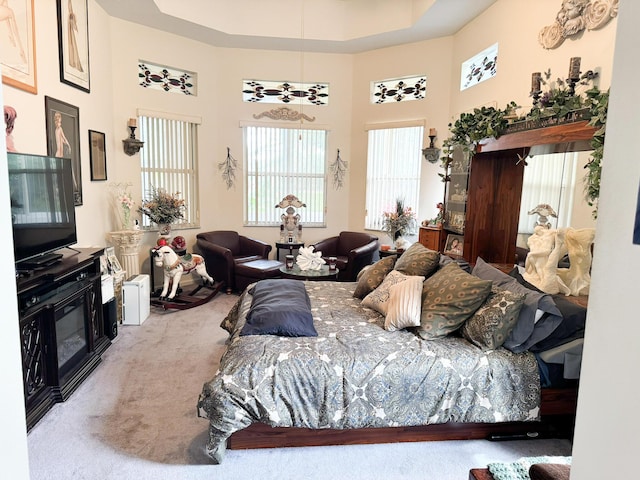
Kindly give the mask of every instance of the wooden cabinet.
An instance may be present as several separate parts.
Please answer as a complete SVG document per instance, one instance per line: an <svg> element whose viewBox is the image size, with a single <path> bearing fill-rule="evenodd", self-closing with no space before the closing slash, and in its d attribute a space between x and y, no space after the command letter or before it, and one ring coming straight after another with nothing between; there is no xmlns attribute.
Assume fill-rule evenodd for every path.
<svg viewBox="0 0 640 480"><path fill-rule="evenodd" d="M442 252L444 249L444 244L446 240L446 234L445 230L441 227L431 226L423 227L421 226L419 230L419 242L427 248L435 251Z"/></svg>
<svg viewBox="0 0 640 480"><path fill-rule="evenodd" d="M473 264L479 256L488 262L511 264L515 263L515 253L522 188L522 184L526 158L532 146L548 145L552 151L578 151L591 150L590 140L596 130L583 121L503 135L497 139L487 139L481 142L470 163L464 230L464 258Z"/></svg>
<svg viewBox="0 0 640 480"><path fill-rule="evenodd" d="M466 222L468 189L470 168L470 162L471 156L464 153L459 147L452 152L451 162L447 172L448 180L445 185L445 205L444 226L445 230L458 234L464 234Z"/></svg>
<svg viewBox="0 0 640 480"><path fill-rule="evenodd" d="M20 334L27 427L31 429L55 403L66 400L100 362L102 353L111 343L105 334L101 302L100 256L104 249L81 249L64 255L61 261L51 266L26 273L17 279Z"/></svg>

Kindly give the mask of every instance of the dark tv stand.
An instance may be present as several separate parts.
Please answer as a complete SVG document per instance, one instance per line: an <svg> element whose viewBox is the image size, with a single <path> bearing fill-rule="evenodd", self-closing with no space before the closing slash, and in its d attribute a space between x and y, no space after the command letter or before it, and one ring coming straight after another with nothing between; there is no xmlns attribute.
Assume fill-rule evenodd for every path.
<svg viewBox="0 0 640 480"><path fill-rule="evenodd" d="M58 262L62 260L64 254L56 253L49 253L35 257L31 259L20 262L16 265L18 270L31 270L51 266Z"/></svg>
<svg viewBox="0 0 640 480"><path fill-rule="evenodd" d="M100 363L102 354L111 344L104 327L101 293L101 280L100 257L105 249L99 248L82 248L77 252L58 251L53 264L43 265L26 276L16 278L18 299L20 339L22 358L27 430L31 429L55 403L65 401ZM15 268L24 268L21 263Z"/></svg>

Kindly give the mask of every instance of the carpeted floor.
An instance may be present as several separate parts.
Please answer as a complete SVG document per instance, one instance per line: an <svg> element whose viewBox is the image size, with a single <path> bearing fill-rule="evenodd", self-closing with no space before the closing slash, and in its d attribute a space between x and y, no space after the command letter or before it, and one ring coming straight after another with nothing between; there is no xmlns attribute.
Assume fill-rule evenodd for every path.
<svg viewBox="0 0 640 480"><path fill-rule="evenodd" d="M28 434L31 479L138 480L213 479L378 479L466 479L470 468L486 466L490 461L513 461L524 456L551 455L571 455L571 446L567 440L538 440L505 442L463 441L229 451L222 465L212 465L204 452L207 433L207 421L196 416L196 403L203 384L215 373L227 336L219 324L238 297L219 293L209 304L183 311L165 311L152 307L152 316L141 326L121 326L117 339L103 356L103 362L67 401L56 405Z"/></svg>

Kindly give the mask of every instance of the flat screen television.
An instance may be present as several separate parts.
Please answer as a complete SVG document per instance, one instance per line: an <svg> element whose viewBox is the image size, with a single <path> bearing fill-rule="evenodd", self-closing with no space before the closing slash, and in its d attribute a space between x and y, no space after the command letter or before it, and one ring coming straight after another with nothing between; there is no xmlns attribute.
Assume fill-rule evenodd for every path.
<svg viewBox="0 0 640 480"><path fill-rule="evenodd" d="M60 158L18 153L8 153L8 168L15 261L17 269L24 269L47 265L56 261L62 256L51 252L75 244L77 240L71 160L67 158Z"/></svg>

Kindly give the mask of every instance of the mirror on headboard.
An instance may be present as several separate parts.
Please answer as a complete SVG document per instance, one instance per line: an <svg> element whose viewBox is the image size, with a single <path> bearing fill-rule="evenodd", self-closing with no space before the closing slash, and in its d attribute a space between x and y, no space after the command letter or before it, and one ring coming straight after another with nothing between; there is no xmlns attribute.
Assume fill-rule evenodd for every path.
<svg viewBox="0 0 640 480"><path fill-rule="evenodd" d="M525 163L530 153L536 157L543 149L545 153L558 152L585 152L586 157L582 157L576 170L582 170L591 149L590 142L596 129L588 125L586 121L572 123L502 135L497 139L493 138L483 140L477 148L477 152L472 158L468 184L464 234L464 259L474 263L479 256L488 262L508 264L513 263L516 257L516 248ZM578 177L575 183L583 183ZM576 184L576 190L580 190L581 186Z"/></svg>
<svg viewBox="0 0 640 480"><path fill-rule="evenodd" d="M552 153L540 148L532 147L524 171L516 247L527 248L527 241L544 210L540 213L535 213L537 207L541 205L549 205L556 217L548 216L547 220L551 228L573 227L577 229L584 228L595 228L596 223L592 213L593 207L589 206L585 198L585 177L587 170L583 168L589 159L592 151Z"/></svg>

